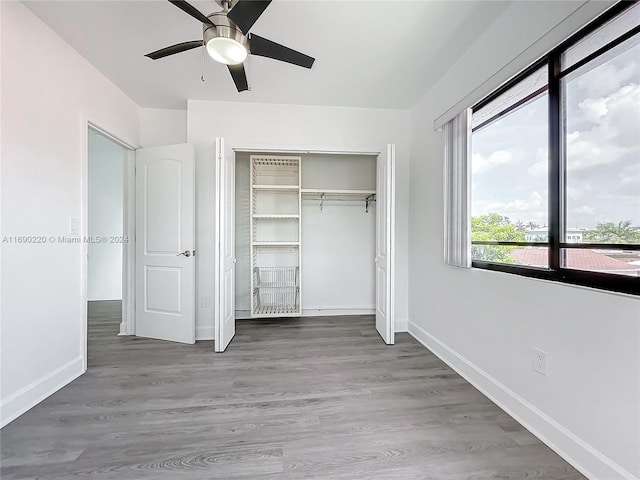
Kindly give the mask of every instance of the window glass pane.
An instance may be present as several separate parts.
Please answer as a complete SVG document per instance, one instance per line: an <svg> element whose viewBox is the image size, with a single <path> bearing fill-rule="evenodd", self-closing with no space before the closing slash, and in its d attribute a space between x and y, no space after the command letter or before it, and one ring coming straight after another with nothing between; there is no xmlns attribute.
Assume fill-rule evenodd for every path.
<svg viewBox="0 0 640 480"><path fill-rule="evenodd" d="M562 70L570 67L594 52L640 24L640 3L627 9L623 13L593 32L565 51L562 57ZM636 38L635 44L638 43Z"/></svg>
<svg viewBox="0 0 640 480"><path fill-rule="evenodd" d="M472 258L476 260L535 267L548 268L548 260L549 256L547 247L500 246L490 245L472 245Z"/></svg>
<svg viewBox="0 0 640 480"><path fill-rule="evenodd" d="M508 109L548 84L548 69L546 64L535 72L524 79L516 85L494 99L478 110L474 110L472 120L472 130L493 118L500 113Z"/></svg>
<svg viewBox="0 0 640 480"><path fill-rule="evenodd" d="M579 270L633 276L640 276L640 259L639 252L615 250L597 249L562 249L562 260L565 267Z"/></svg>
<svg viewBox="0 0 640 480"><path fill-rule="evenodd" d="M565 242L574 243L614 243L619 244L640 243L640 45L626 48L623 44L606 55L606 61L596 59L572 73L563 81L566 131L566 190L565 194L566 220ZM603 255L586 250L582 253L570 252L577 258L581 255ZM572 267L579 268L575 262Z"/></svg>
<svg viewBox="0 0 640 480"><path fill-rule="evenodd" d="M547 241L548 211L548 147L548 96L546 92L472 133L472 184L471 188L472 202L472 241ZM475 244L472 249L472 259L526 265L547 266L547 248L540 254L543 260L526 256L519 251L532 247L484 246Z"/></svg>

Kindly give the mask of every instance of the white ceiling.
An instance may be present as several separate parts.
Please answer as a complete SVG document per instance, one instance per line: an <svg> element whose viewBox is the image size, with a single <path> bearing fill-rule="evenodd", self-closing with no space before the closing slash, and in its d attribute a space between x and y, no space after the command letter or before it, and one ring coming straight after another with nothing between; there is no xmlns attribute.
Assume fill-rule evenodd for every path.
<svg viewBox="0 0 640 480"><path fill-rule="evenodd" d="M147 58L143 54L183 41L201 39L201 24L165 0L127 1L24 1L28 7L82 55L142 107L169 108L184 108L187 99L408 109L441 76L508 5L506 1L358 1L274 0L250 31L315 57L316 61L311 70L260 57L250 57L246 66L251 91L238 93L225 66L205 57L206 82L201 82L202 66L202 48L154 61ZM220 9L213 0L193 0L192 4L206 15ZM34 46L42 47L35 38Z"/></svg>

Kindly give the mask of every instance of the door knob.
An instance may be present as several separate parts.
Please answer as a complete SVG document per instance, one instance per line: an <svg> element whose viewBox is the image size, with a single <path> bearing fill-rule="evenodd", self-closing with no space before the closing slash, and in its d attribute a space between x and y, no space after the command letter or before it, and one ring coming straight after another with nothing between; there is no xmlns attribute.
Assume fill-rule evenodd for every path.
<svg viewBox="0 0 640 480"><path fill-rule="evenodd" d="M175 256L185 255L183 256L189 257L191 256L191 252L188 250L183 251L185 252L181 252Z"/></svg>

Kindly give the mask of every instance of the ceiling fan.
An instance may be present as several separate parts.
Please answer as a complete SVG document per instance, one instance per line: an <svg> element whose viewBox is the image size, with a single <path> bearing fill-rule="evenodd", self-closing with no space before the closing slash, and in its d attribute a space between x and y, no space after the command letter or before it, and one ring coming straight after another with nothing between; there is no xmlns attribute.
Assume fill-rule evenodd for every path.
<svg viewBox="0 0 640 480"><path fill-rule="evenodd" d="M202 23L203 33L203 39L179 43L150 53L144 56L155 60L203 46L214 60L227 65L238 92L245 91L249 89L243 62L249 54L266 57L307 68L311 68L315 59L309 56L249 32L251 28L272 0L216 0L223 10L206 16L186 1L180 0L168 0L173 4Z"/></svg>

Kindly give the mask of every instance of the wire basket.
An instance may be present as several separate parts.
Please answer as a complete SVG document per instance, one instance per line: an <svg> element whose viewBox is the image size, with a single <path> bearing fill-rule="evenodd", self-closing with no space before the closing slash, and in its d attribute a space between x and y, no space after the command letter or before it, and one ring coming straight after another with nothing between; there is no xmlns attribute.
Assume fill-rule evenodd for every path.
<svg viewBox="0 0 640 480"><path fill-rule="evenodd" d="M254 284L258 287L298 287L298 272L299 270L297 266L284 266L282 267L254 267Z"/></svg>
<svg viewBox="0 0 640 480"><path fill-rule="evenodd" d="M299 313L299 268L297 267L254 267L254 313L261 315L275 315Z"/></svg>

